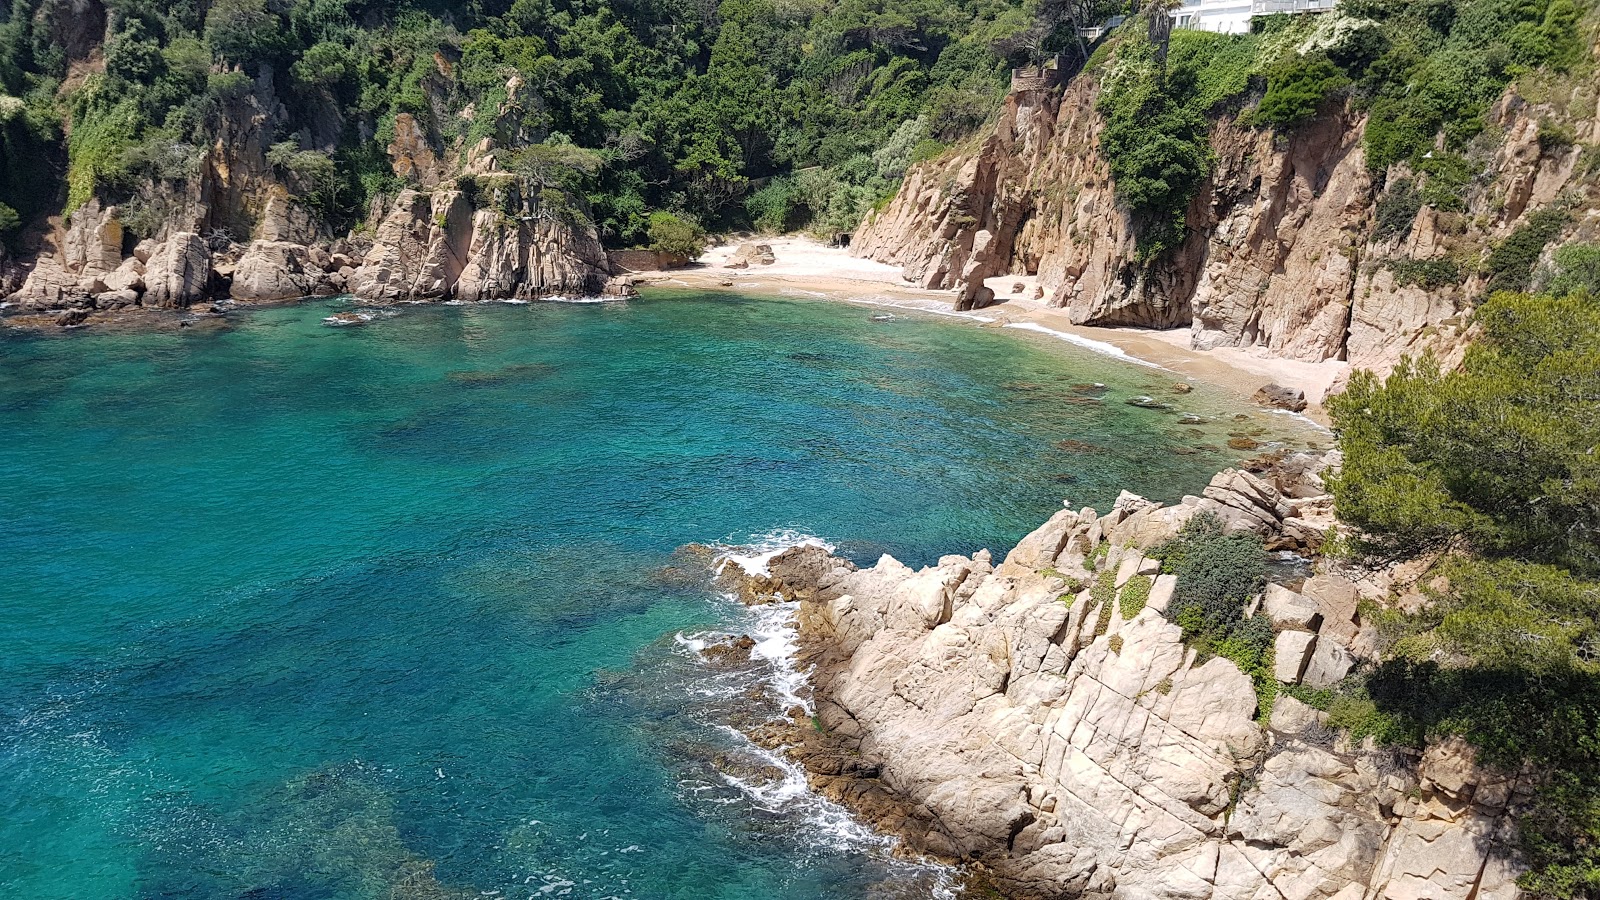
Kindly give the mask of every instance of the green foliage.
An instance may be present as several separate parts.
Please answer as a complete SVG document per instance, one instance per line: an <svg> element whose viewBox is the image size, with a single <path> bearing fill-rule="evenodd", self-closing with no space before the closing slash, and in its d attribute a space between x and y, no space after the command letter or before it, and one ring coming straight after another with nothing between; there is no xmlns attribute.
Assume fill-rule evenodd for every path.
<svg viewBox="0 0 1600 900"><path fill-rule="evenodd" d="M1115 61L1103 79L1104 87L1096 104L1106 121L1099 138L1101 152L1109 164L1119 199L1130 208L1137 227L1137 250L1140 261L1149 262L1180 245L1186 237L1186 208L1209 174L1212 163L1208 114L1222 105L1235 100L1247 90L1255 59L1256 35L1230 36L1186 30L1173 33L1170 53L1164 66L1156 61L1155 48L1138 32L1123 37L1117 45Z"/></svg>
<svg viewBox="0 0 1600 900"><path fill-rule="evenodd" d="M707 235L697 223L665 211L656 211L649 216L648 232L651 248L661 252L682 256L691 260L696 259L703 254L706 247Z"/></svg>
<svg viewBox="0 0 1600 900"><path fill-rule="evenodd" d="M1432 0L1426 3L1402 3L1378 0L1345 7L1347 12L1380 20L1388 47L1368 64L1355 86L1371 108L1365 138L1368 166L1379 173L1398 162L1421 160L1442 136L1446 149L1458 149L1486 126L1484 116L1493 101L1519 72L1542 65L1560 70L1579 62L1584 47L1580 8L1571 0Z"/></svg>
<svg viewBox="0 0 1600 900"><path fill-rule="evenodd" d="M296 180L297 198L331 224L362 219L372 196L404 185L384 160L400 114L412 116L435 150L469 149L490 138L543 211L559 208L592 220L610 245L647 241L649 214L665 208L720 229L748 226L853 230L865 213L893 191L909 166L935 155L988 120L1004 97L1007 61L991 47L996 35L1027 22L1022 0L877 0L824 4L742 0L681 4L650 0L499 0L485 4L356 3L351 0L186 0L161 8L142 0L117 0L108 18L104 73L70 87L56 105L66 54L34 26L51 19L41 0L19 0L0 27L0 106L14 101L44 126L13 129L0 196L26 218L98 198L118 204L151 193L145 169L122 166L123 152L159 137L169 146L209 147L248 104L287 111L277 134L333 161L332 177ZM37 151L69 130L73 137L64 154ZM756 183L778 188L750 203Z"/></svg>
<svg viewBox="0 0 1600 900"><path fill-rule="evenodd" d="M1491 277L1488 286L1489 291L1515 291L1527 288L1535 265L1545 246L1557 237L1570 219L1570 214L1561 209L1546 208L1529 214L1515 230L1491 252L1484 265Z"/></svg>
<svg viewBox="0 0 1600 900"><path fill-rule="evenodd" d="M1417 162L1418 169L1425 175L1422 185L1421 199L1427 205L1435 209L1450 211L1460 211L1465 209L1465 194L1473 179L1473 168L1466 158L1457 153L1436 153Z"/></svg>
<svg viewBox="0 0 1600 900"><path fill-rule="evenodd" d="M1093 608L1109 608L1116 598L1115 570L1109 569L1099 573L1090 589L1090 603Z"/></svg>
<svg viewBox="0 0 1600 900"><path fill-rule="evenodd" d="M1424 736L1463 735L1478 748L1485 763L1512 770L1527 764L1536 777L1531 805L1517 820L1521 849L1530 869L1518 883L1534 896L1570 900L1600 891L1600 576L1600 418L1600 304L1585 289L1584 263L1595 261L1581 244L1564 255L1578 290L1564 296L1499 293L1481 306L1474 320L1483 335L1458 369L1442 374L1432 359L1404 363L1384 382L1362 372L1330 406L1344 454L1343 470L1331 483L1341 518L1365 530L1360 549L1381 555L1405 555L1442 547L1456 547L1424 581L1429 601L1411 615L1389 610L1374 617L1385 658L1359 691L1342 692L1329 706L1331 723L1387 741L1419 744ZM1519 271L1549 238L1535 237L1521 244L1519 261L1501 271Z"/></svg>
<svg viewBox="0 0 1600 900"><path fill-rule="evenodd" d="M1559 296L1584 292L1592 298L1600 298L1600 245L1592 244L1572 243L1558 248L1553 255L1553 270L1544 274L1542 291Z"/></svg>
<svg viewBox="0 0 1600 900"><path fill-rule="evenodd" d="M1567 125L1551 120L1540 120L1536 134L1536 139L1543 154L1555 154L1572 146L1576 143L1577 139L1574 129Z"/></svg>
<svg viewBox="0 0 1600 900"><path fill-rule="evenodd" d="M1173 538L1152 551L1163 562L1163 570L1178 576L1175 591L1167 615L1183 629L1185 641L1203 656L1221 656L1234 662L1253 682L1258 696L1258 716L1264 721L1269 718L1278 688L1274 670L1274 635L1270 620L1260 614L1245 619L1243 610L1265 585L1267 555L1261 537L1249 532L1227 533L1223 520L1208 511L1190 518Z"/></svg>
<svg viewBox="0 0 1600 900"><path fill-rule="evenodd" d="M1457 370L1442 374L1431 359L1404 362L1384 381L1364 372L1355 374L1346 393L1329 402L1344 454L1343 470L1331 483L1341 519L1365 530L1361 550L1399 558L1462 541L1479 550L1560 564L1584 573L1600 572L1600 460L1592 450L1600 443L1600 423L1593 414L1600 391L1600 304L1585 296L1551 298L1499 293L1482 306L1474 318L1483 335Z"/></svg>
<svg viewBox="0 0 1600 900"><path fill-rule="evenodd" d="M1223 521L1213 513L1201 513L1190 518L1175 537L1153 550L1152 554L1162 560L1163 570L1176 576L1176 584L1168 615L1177 620L1188 608L1198 610L1199 629L1219 634L1229 633L1240 620L1245 607L1265 586L1267 556L1261 538L1248 531L1228 533Z"/></svg>
<svg viewBox="0 0 1600 900"><path fill-rule="evenodd" d="M1149 576L1135 575L1123 586L1119 594L1119 607L1121 615L1124 620L1132 620L1143 610L1148 600L1153 582Z"/></svg>
<svg viewBox="0 0 1600 900"><path fill-rule="evenodd" d="M1348 84L1350 79L1324 55L1302 56L1296 52L1285 57L1266 70L1267 90L1251 118L1255 123L1285 129L1293 128L1314 118L1322 104L1332 93Z"/></svg>
<svg viewBox="0 0 1600 900"><path fill-rule="evenodd" d="M1463 273L1459 264L1448 258L1439 258L1418 260L1406 258L1390 258L1383 261L1383 265L1393 273L1397 283L1401 285L1414 285L1433 290L1461 282Z"/></svg>
<svg viewBox="0 0 1600 900"><path fill-rule="evenodd" d="M793 180L786 178L778 178L753 193L745 202L746 213L752 224L760 231L766 233L782 233L790 230L797 225L796 216L799 201Z"/></svg>
<svg viewBox="0 0 1600 900"><path fill-rule="evenodd" d="M1375 240L1402 238L1409 234L1416 217L1422 206L1422 197L1413 179L1403 178L1391 183L1377 201L1373 235Z"/></svg>

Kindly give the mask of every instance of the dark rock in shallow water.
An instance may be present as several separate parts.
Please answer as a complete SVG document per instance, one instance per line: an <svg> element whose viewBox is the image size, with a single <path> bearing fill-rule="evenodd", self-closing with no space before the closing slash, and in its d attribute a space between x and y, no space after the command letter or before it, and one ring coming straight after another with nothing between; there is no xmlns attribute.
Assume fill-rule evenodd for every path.
<svg viewBox="0 0 1600 900"><path fill-rule="evenodd" d="M1070 452L1090 453L1097 452L1103 452L1105 448L1088 442L1072 439L1066 439L1056 442L1055 447L1058 449Z"/></svg>
<svg viewBox="0 0 1600 900"><path fill-rule="evenodd" d="M1258 390L1253 398L1259 405L1296 412L1301 412L1305 410L1308 404L1303 390L1292 389L1272 382Z"/></svg>
<svg viewBox="0 0 1600 900"><path fill-rule="evenodd" d="M1141 408L1156 410L1168 410L1172 409L1171 405L1154 399L1148 396L1140 396L1126 399L1124 402L1130 405Z"/></svg>

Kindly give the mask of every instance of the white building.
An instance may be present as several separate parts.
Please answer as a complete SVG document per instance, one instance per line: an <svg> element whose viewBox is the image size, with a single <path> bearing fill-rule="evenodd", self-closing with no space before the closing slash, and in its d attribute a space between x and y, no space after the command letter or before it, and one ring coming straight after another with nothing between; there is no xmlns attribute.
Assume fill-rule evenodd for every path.
<svg viewBox="0 0 1600 900"><path fill-rule="evenodd" d="M1337 0L1187 0L1182 7L1173 12L1175 27L1196 29L1229 34L1248 33L1251 17L1281 13L1294 14L1331 11Z"/></svg>

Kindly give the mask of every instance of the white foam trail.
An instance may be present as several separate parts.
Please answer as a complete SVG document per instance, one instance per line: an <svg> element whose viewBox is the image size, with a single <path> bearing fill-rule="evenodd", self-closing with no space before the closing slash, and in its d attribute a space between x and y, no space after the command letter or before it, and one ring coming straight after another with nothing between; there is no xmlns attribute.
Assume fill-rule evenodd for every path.
<svg viewBox="0 0 1600 900"><path fill-rule="evenodd" d="M812 535L789 528L771 530L753 537L747 542L739 545L717 544L711 545L720 551L716 558L715 571L720 572L729 564L738 565L748 576L769 576L768 565L773 558L785 551L801 546L816 546L831 552L836 549L834 545Z"/></svg>
<svg viewBox="0 0 1600 900"><path fill-rule="evenodd" d="M1033 322L1006 323L1003 327L1031 331L1046 334L1087 349L1125 361L1157 369L1166 370L1161 365L1132 355L1110 343L1052 329Z"/></svg>
<svg viewBox="0 0 1600 900"><path fill-rule="evenodd" d="M1295 412L1283 409L1271 408L1268 412L1287 416L1298 420L1302 423L1309 426L1322 433L1331 434L1331 430L1302 413Z"/></svg>
<svg viewBox="0 0 1600 900"><path fill-rule="evenodd" d="M899 302L883 296L848 298L847 302L864 305L895 308L969 320L987 324L997 322L995 318L975 313L942 308L939 306L905 302Z"/></svg>
<svg viewBox="0 0 1600 900"><path fill-rule="evenodd" d="M620 300L621 298L587 297L582 297L572 298L560 296L553 296L543 299L548 302L585 305L590 304L601 304Z"/></svg>

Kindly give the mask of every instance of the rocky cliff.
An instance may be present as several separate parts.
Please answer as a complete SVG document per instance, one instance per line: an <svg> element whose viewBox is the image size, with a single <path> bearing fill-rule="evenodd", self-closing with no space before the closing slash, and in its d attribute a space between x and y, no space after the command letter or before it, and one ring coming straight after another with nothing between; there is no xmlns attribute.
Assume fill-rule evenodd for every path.
<svg viewBox="0 0 1600 900"><path fill-rule="evenodd" d="M1285 695L1264 714L1251 679L1225 658L1200 659L1164 614L1175 583L1144 553L1201 511L1218 514L1234 529L1254 529L1278 547L1315 543L1330 519L1315 465L1307 474L1276 485L1238 471L1222 472L1200 496L1166 507L1125 493L1109 512L1062 510L996 565L986 551L914 571L888 556L862 570L815 547L797 548L773 559L766 574L745 585L747 599L796 598L804 658L813 668L815 719L767 727L758 737L787 749L807 766L816 787L905 839L912 850L970 864L1010 898L1317 898L1513 898L1517 871L1508 813L1523 797L1517 776L1475 767L1471 749L1453 741L1413 755L1353 743L1327 726L1325 715ZM1276 676L1282 682L1320 689L1341 680L1372 646L1371 627L1357 610L1360 598L1388 593L1389 583L1319 572L1269 585L1259 603L1276 630ZM1141 575L1154 581L1142 605L1076 586L1103 578L1121 587Z"/></svg>
<svg viewBox="0 0 1600 900"><path fill-rule="evenodd" d="M1190 328L1194 348L1261 347L1283 357L1312 361L1343 359L1358 367L1387 370L1403 355L1433 348L1448 357L1464 345L1465 315L1487 286L1484 258L1535 211L1558 207L1569 214L1565 234L1592 241L1600 230L1600 174L1580 166L1582 143L1600 141L1600 98L1585 84L1548 89L1537 104L1512 89L1495 104L1469 158L1480 167L1454 211L1417 203L1401 227L1378 227L1379 202L1411 184L1412 173L1402 163L1378 178L1368 171L1362 147L1366 116L1345 103L1287 134L1245 126L1236 112L1217 116L1211 129L1212 173L1187 209L1185 241L1147 266L1137 259L1134 228L1099 149L1099 82L1092 72L1073 79L1065 90L1027 89L1010 94L990 135L972 150L952 153L914 168L888 206L868 216L853 239L852 253L904 267L907 278L927 288L963 288L962 304L982 307L995 299L982 280L1007 275L1036 275L1043 299L1083 325ZM1541 122L1569 127L1576 141L1540 141Z"/></svg>
<svg viewBox="0 0 1600 900"><path fill-rule="evenodd" d="M11 267L8 303L24 313L48 312L59 324L76 324L136 309L181 309L212 301L259 303L349 293L368 301L529 298L600 293L610 272L597 233L573 203L549 203L551 193L502 168L502 148L489 136L468 147L407 113L397 117L387 159L397 189L377 196L366 219L344 235L335 235L315 205L328 177L297 163L307 156L325 161L344 127L335 104L299 134L292 133L270 67L215 113L215 140L205 147L180 149L193 155L182 174L91 197L67 216L52 218L27 257ZM283 154L272 149L283 142L327 148ZM449 65L440 60L437 90L448 93ZM520 95L515 75L506 86L508 111ZM78 66L101 65L92 46ZM508 130L511 144L525 137Z"/></svg>

